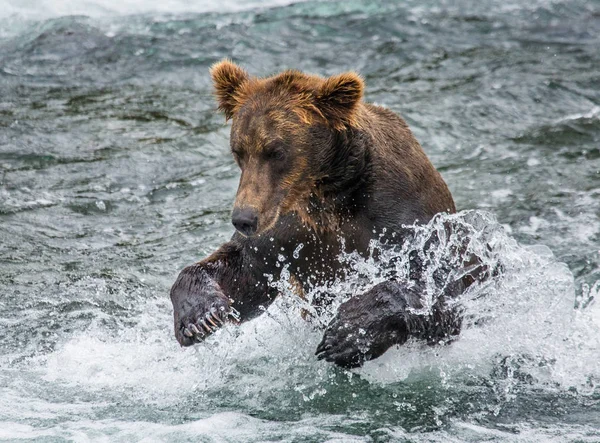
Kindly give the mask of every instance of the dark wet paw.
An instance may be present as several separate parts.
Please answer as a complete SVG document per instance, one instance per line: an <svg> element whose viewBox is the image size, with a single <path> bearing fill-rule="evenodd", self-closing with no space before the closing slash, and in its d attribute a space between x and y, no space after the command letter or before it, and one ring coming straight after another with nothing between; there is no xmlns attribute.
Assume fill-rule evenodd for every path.
<svg viewBox="0 0 600 443"><path fill-rule="evenodd" d="M231 301L225 296L216 282L211 278L197 264L183 269L171 290L171 298L174 310L175 337L182 346L188 346L202 341L223 326L227 321L240 322L239 313L231 305Z"/></svg>
<svg viewBox="0 0 600 443"><path fill-rule="evenodd" d="M386 283L382 283L363 294L353 297L341 305L336 316L326 329L323 338L316 351L317 357L347 368L360 367L365 361L380 357L390 346L406 341L408 328L405 321L404 310L406 305L403 298L398 297L393 290L393 285Z"/></svg>
<svg viewBox="0 0 600 443"><path fill-rule="evenodd" d="M351 368L360 367L366 361L373 358L370 353L371 345L371 340L367 335L366 331L362 329L356 329L347 324L334 321L330 324L325 332L322 340L317 348L316 353L318 359L334 363L339 366L346 368Z"/></svg>

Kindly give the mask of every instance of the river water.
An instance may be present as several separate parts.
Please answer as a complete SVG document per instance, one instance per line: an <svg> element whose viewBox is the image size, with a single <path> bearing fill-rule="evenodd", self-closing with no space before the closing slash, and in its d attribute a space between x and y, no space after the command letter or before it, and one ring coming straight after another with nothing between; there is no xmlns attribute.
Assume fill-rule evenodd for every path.
<svg viewBox="0 0 600 443"><path fill-rule="evenodd" d="M0 0L0 441L362 441L519 441L600 441L600 95L600 3L590 0L471 1L411 0L397 4L378 1L308 1L289 5L283 0L202 2L122 0ZM451 189L462 214L455 218L470 225L479 245L494 244L493 262L502 263L504 275L464 298L468 320L460 339L451 345L431 348L415 342L389 352L358 370L347 372L315 359L313 354L321 333L299 316L299 303L284 296L263 316L240 327L229 326L194 348L181 349L173 338L169 289L180 269L206 255L231 236L230 212L239 174L228 152L228 126L215 110L207 67L228 56L259 76L293 67L327 76L350 68L363 74L367 84L366 99L403 114ZM372 263L354 263L371 284L378 278Z"/></svg>

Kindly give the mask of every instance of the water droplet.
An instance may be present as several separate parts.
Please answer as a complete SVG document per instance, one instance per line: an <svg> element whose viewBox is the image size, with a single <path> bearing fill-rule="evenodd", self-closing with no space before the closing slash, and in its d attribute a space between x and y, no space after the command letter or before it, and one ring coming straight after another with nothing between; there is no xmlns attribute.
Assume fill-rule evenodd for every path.
<svg viewBox="0 0 600 443"><path fill-rule="evenodd" d="M302 250L304 246L302 242L301 244L300 242L293 252L293 255L294 259L298 259L299 258L299 254L301 250Z"/></svg>

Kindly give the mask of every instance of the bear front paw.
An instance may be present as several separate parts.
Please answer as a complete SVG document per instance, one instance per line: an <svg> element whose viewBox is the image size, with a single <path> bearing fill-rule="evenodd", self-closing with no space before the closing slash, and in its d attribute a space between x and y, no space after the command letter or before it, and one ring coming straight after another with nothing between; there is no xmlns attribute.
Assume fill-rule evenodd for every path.
<svg viewBox="0 0 600 443"><path fill-rule="evenodd" d="M322 340L316 351L317 357L346 368L353 368L361 366L365 361L379 357L392 345L405 342L408 336L408 330L405 318L405 305L404 298L398 296L390 283L383 283L375 286L365 293L350 299L341 305L336 316L327 327Z"/></svg>
<svg viewBox="0 0 600 443"><path fill-rule="evenodd" d="M316 353L318 359L334 363L345 368L351 368L360 367L366 361L375 357L370 354L372 343L372 337L367 336L366 330L352 327L349 323L334 322L328 326L321 342L317 348Z"/></svg>
<svg viewBox="0 0 600 443"><path fill-rule="evenodd" d="M382 355L392 345L404 342L407 336L405 328L399 328L387 329L383 328L357 324L334 320L325 331L323 338L316 351L317 359L322 359L348 369L362 366L364 362L374 359Z"/></svg>
<svg viewBox="0 0 600 443"><path fill-rule="evenodd" d="M176 340L183 346L188 346L204 340L231 319L235 322L240 322L239 313L231 306L231 302L223 293L218 284L197 265L192 265L182 271L171 289L171 298L174 310L174 323Z"/></svg>

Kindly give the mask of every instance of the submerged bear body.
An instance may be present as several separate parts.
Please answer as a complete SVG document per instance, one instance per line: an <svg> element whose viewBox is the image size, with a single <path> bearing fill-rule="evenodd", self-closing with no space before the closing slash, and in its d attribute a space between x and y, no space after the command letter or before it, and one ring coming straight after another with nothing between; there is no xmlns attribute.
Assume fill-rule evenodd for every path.
<svg viewBox="0 0 600 443"><path fill-rule="evenodd" d="M377 239L390 246L401 244L407 236L406 224L426 223L437 214L455 212L454 202L446 185L403 120L392 111L362 102L363 82L357 74L347 73L325 79L291 70L268 78L254 78L232 62L222 61L211 69L220 110L233 122L231 132L231 151L242 172L231 220L236 229L232 239L207 258L184 269L171 289L177 340L185 346L201 341L224 323L232 310L239 312L239 321L248 320L260 314L277 297L277 291L268 284L268 275L278 276L277 259L282 254L289 262L289 270L298 286L306 287L344 277L344 268L338 258L343 251L368 254L370 240ZM327 329L317 351L319 357L346 367L354 367L380 355L392 345L402 343L412 336L432 341L458 333L460 326L460 312L445 307L445 299L461 292L475 278L464 278L448 289L427 316L412 313L421 308L421 268L415 261L410 281L392 278L362 294L355 294L343 304Z"/></svg>

